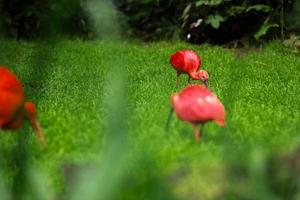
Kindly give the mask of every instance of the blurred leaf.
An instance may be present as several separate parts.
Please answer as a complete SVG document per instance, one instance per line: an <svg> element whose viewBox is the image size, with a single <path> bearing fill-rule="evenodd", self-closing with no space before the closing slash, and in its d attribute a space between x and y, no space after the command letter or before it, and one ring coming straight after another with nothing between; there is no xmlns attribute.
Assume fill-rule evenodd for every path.
<svg viewBox="0 0 300 200"><path fill-rule="evenodd" d="M126 122L127 116L126 110L127 106L126 97L126 87L125 83L126 76L125 70L121 67L122 65L121 61L117 55L110 61L111 69L107 77L108 77L106 88L107 94L105 98L107 117L107 121L105 143L101 159L95 163L95 165L91 168L84 168L79 174L79 176L73 186L72 191L70 194L71 199L80 200L84 197L89 200L98 199L111 199L116 195L124 175L125 175L125 163L128 154L127 147L127 136L128 134Z"/></svg>
<svg viewBox="0 0 300 200"><path fill-rule="evenodd" d="M258 31L256 32L254 36L256 40L259 40L262 36L266 35L269 29L279 27L279 25L275 23L269 23L269 18L267 18L262 25Z"/></svg>
<svg viewBox="0 0 300 200"><path fill-rule="evenodd" d="M187 19L189 16L189 12L191 8L192 4L193 3L189 3L185 8L183 12L182 17L183 19Z"/></svg>
<svg viewBox="0 0 300 200"><path fill-rule="evenodd" d="M237 15L243 13L246 9L246 7L242 6L231 6L229 10L227 11L228 15L232 16Z"/></svg>
<svg viewBox="0 0 300 200"><path fill-rule="evenodd" d="M100 0L102 1L95 0L86 1L84 5L84 10L87 14L92 22L93 27L96 33L103 38L105 37L110 39L119 37L119 36L120 29L118 21L117 14L115 11L114 5L108 0Z"/></svg>
<svg viewBox="0 0 300 200"><path fill-rule="evenodd" d="M49 176L47 176L46 172L45 172L38 168L33 166L31 166L28 173L29 173L29 177L31 186L31 190L29 191L33 192L33 197L34 195L35 199L44 200L50 200L54 199L54 193L53 188L50 187L49 180Z"/></svg>
<svg viewBox="0 0 300 200"><path fill-rule="evenodd" d="M198 7L204 5L215 6L220 4L224 2L224 0L199 0L196 2L196 6Z"/></svg>
<svg viewBox="0 0 300 200"><path fill-rule="evenodd" d="M248 12L252 10L264 12L270 12L272 9L269 5L259 4L251 6L249 6L246 10L246 12Z"/></svg>
<svg viewBox="0 0 300 200"><path fill-rule="evenodd" d="M218 29L220 27L220 23L224 21L225 19L220 15L216 14L214 15L209 15L205 22L207 23L205 24L210 24L213 28Z"/></svg>
<svg viewBox="0 0 300 200"><path fill-rule="evenodd" d="M9 200L11 199L9 195L8 189L6 188L3 179L4 181L4 175L3 177L1 165L0 163L0 181L1 179L0 184L0 194L1 200Z"/></svg>

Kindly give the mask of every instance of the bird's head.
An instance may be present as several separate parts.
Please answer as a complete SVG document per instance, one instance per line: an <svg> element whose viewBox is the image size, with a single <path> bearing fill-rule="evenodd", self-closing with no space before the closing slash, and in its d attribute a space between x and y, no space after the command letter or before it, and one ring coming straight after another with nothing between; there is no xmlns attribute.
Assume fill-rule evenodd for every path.
<svg viewBox="0 0 300 200"><path fill-rule="evenodd" d="M198 74L199 78L199 79L203 81L206 87L208 87L209 74L208 73L206 70L200 70Z"/></svg>
<svg viewBox="0 0 300 200"><path fill-rule="evenodd" d="M33 129L41 144L45 145L45 141L43 133L39 123L37 119L37 115L36 108L35 104L32 102L25 102L24 107L24 111L25 109L26 116L30 123Z"/></svg>

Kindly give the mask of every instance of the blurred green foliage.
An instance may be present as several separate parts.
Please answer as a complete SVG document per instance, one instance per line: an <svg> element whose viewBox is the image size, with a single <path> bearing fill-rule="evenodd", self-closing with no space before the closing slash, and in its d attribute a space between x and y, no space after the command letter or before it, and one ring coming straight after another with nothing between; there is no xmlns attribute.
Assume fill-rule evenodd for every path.
<svg viewBox="0 0 300 200"><path fill-rule="evenodd" d="M145 40L181 38L186 39L188 34L190 34L188 41L196 43L200 43L204 41L210 41L216 43L225 43L234 40L244 38L251 40L258 40L282 36L290 31L299 30L299 23L291 23L291 21L298 19L296 0L257 0L253 1L243 0L114 0L114 5L121 12L117 14L116 10L112 8L110 1L82 0L0 0L1 21L0 27L5 34L17 38L26 38L30 39L38 37L49 37L56 34L61 34L91 39L102 36L101 32L116 32L112 27L119 26L123 27L117 31L128 36L137 36ZM118 18L117 24L105 19L107 12L114 12L115 18ZM203 20L201 24L195 25L199 19Z"/></svg>
<svg viewBox="0 0 300 200"><path fill-rule="evenodd" d="M123 12L132 31L131 33L145 39L170 38L176 38L180 37L186 39L189 33L188 40L195 43L199 43L205 41L209 41L217 43L224 43L245 37L251 40L259 40L262 38L280 37L280 27L283 27L285 32L288 28L281 19L293 7L294 1L272 0L273 1L259 0L252 1L244 0L154 0L115 0L117 7ZM195 26L198 19L203 19L202 24ZM281 14L281 9L285 10Z"/></svg>
<svg viewBox="0 0 300 200"><path fill-rule="evenodd" d="M1 31L6 33L13 37L17 38L23 36L30 38L34 37L41 31L41 27L46 19L48 10L48 0L34 0L30 1L28 0L24 1L16 0L0 0L1 6L1 19L3 26Z"/></svg>
<svg viewBox="0 0 300 200"><path fill-rule="evenodd" d="M84 10L84 5L82 0L61 0L63 1L55 0L1 0L0 3L2 28L1 32L3 32L7 35L18 39L22 38L29 39L40 37L50 37L54 35L61 34L90 38L94 37L90 21L88 20L88 16Z"/></svg>

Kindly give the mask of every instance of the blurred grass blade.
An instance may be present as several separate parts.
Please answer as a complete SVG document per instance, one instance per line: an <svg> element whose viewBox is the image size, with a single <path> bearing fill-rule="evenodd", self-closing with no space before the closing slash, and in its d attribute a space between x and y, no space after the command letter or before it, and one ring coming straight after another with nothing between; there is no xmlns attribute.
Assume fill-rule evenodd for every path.
<svg viewBox="0 0 300 200"><path fill-rule="evenodd" d="M0 184L0 197L1 197L0 199L3 200L9 200L11 199L7 188L6 188L5 184L3 180L4 180L3 171L1 164L0 162L0 181L1 179Z"/></svg>
<svg viewBox="0 0 300 200"><path fill-rule="evenodd" d="M51 200L55 199L53 190L50 185L49 182L49 176L47 176L46 172L37 167L33 166L31 166L29 172L29 178L31 189L32 194L34 197L34 199L45 200Z"/></svg>
<svg viewBox="0 0 300 200"><path fill-rule="evenodd" d="M102 38L117 38L119 35L119 24L117 18L117 12L115 8L114 7L112 2L108 0L87 0L85 3L85 10L88 14L93 24L95 30L98 35Z"/></svg>
<svg viewBox="0 0 300 200"><path fill-rule="evenodd" d="M126 138L126 129L124 128L125 112L125 107L123 102L124 98L122 90L122 81L114 79L112 83L111 88L112 92L108 95L109 103L108 109L109 109L108 125L106 133L106 142L105 147L104 156L101 161L97 163L95 168L91 169L83 170L81 175L78 179L78 181L71 199L78 200L82 199L83 195L87 199L93 200L99 199L100 196L102 200L103 199L112 199L110 198L114 193L114 191L117 187L118 183L121 179L122 173L122 164L124 159Z"/></svg>
<svg viewBox="0 0 300 200"><path fill-rule="evenodd" d="M107 127L105 132L105 136L104 154L100 161L96 165L91 168L87 168L83 169L73 186L73 191L70 195L72 200L80 200L84 197L89 200L104 199L111 199L115 195L124 173L124 163L127 153L126 147L127 141L126 112L125 81L123 69L114 67L107 77L109 78L107 88L108 94L105 99L105 104L107 108ZM111 66L121 66L119 62L112 61Z"/></svg>

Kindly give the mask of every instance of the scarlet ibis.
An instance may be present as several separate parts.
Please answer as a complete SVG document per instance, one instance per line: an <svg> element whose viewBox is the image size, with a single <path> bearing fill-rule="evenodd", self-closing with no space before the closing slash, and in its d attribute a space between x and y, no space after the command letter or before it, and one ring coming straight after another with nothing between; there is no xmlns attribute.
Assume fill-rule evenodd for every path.
<svg viewBox="0 0 300 200"><path fill-rule="evenodd" d="M225 117L226 113L223 105L217 97L217 96L212 93L206 86L202 85L191 84L191 85L186 86L181 92L172 94L171 98L171 102L172 106L171 110L167 124L167 128L170 121L170 118L174 110L178 118L184 121L191 123L193 126L195 138L196 140L200 140L201 134L201 130L197 128L198 124L202 125L207 122L213 120L219 125L224 126L225 124Z"/></svg>
<svg viewBox="0 0 300 200"><path fill-rule="evenodd" d="M180 50L171 55L170 59L170 63L177 72L177 79L176 84L178 87L179 81L179 76L182 74L188 74L189 77L188 82L190 82L190 79L197 80L202 80L206 86L208 86L208 82L209 76L207 71L205 70L198 70L200 67L202 62L201 59L198 54L191 50Z"/></svg>
<svg viewBox="0 0 300 200"><path fill-rule="evenodd" d="M6 67L0 66L0 128L4 130L11 130L19 128L22 126L24 120L28 120L30 123L37 137L42 144L46 143L45 142L44 137L39 123L37 120L36 108L33 102L25 101L25 97L23 89L21 84L15 75L9 70Z"/></svg>

